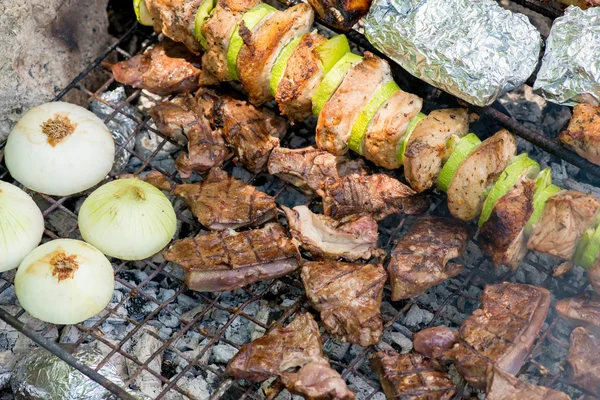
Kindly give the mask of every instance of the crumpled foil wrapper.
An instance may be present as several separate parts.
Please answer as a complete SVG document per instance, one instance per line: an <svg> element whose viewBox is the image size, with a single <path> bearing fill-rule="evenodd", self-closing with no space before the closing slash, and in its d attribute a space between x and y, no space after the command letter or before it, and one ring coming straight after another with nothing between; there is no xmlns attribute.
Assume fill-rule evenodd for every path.
<svg viewBox="0 0 600 400"><path fill-rule="evenodd" d="M540 34L524 15L513 13L502 8L492 0L374 0L366 19L365 33L368 40L378 49L392 58L411 74L472 104L479 106L489 105L499 96L525 82L534 71L539 59L541 44Z"/></svg>
<svg viewBox="0 0 600 400"><path fill-rule="evenodd" d="M546 48L541 67L534 85L534 90L548 100L557 103L567 105L574 105L578 103L588 103L594 105L600 105L600 7L583 10L575 6L571 6L566 9L564 16L555 19L546 43Z"/></svg>
<svg viewBox="0 0 600 400"><path fill-rule="evenodd" d="M127 149L132 150L135 143L135 139L129 140L125 146L119 149L119 146L123 145L134 132L136 125L135 121L118 112L117 112L111 120L106 124L112 134L115 144L115 159L112 170L113 174L121 172L128 162L131 154ZM118 87L117 89L100 94L98 97L114 107L116 107L127 99L123 87ZM115 109L94 98L90 105L90 110L101 119L104 120L113 113ZM120 110L131 115L135 115L135 110L133 106L127 104Z"/></svg>

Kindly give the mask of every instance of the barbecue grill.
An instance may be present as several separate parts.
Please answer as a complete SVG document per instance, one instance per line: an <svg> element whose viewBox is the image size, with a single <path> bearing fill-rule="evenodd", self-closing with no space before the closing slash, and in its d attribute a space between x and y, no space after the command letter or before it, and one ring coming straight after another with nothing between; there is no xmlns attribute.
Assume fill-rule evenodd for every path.
<svg viewBox="0 0 600 400"><path fill-rule="evenodd" d="M116 302L111 303L100 317L75 326L83 333L68 351L43 337L49 328L37 331L26 324L25 311L16 307L0 307L0 319L123 399L132 399L132 395L97 372L104 364L122 358L136 369L124 383L128 387L142 374L161 382L162 388L154 399L172 398L201 399L188 383L190 372L211 382L210 399L273 399L282 395L283 388L276 380L261 384L232 380L224 372L224 365L208 361L216 346L230 346L238 350L242 345L228 334L233 327L243 323L262 333L289 322L297 312L311 309L304 295L298 273L270 282L260 282L239 290L232 296L225 293L198 293L187 290L177 270L159 256L140 262L113 261L116 283L123 296ZM382 345L407 351L412 333L426 327L442 324L456 328L479 304L478 299L484 284L511 279L548 288L557 299L582 293L588 283L580 276L552 277L552 266L530 252L517 272L494 270L479 252L475 244L470 243L463 273L438 288L432 288L426 295L407 301L391 302L389 287L385 288L382 309L385 331ZM128 88L125 100L115 105L104 100L101 94L120 86L112 77L107 61L112 58L128 58L157 42L157 36L136 23L55 97L57 101L74 94L86 96L88 104L95 100L113 109L106 123L120 116L135 121L135 129L126 141L134 141L136 135L144 130L160 135L149 123L149 117L140 118L126 110L127 106L152 99L145 92ZM568 331L552 310L520 374L526 380L565 391L577 399L586 395L565 383L563 366L568 346ZM342 344L323 334L324 349L332 364L361 399L384 399L378 379L369 366L368 357L375 349ZM600 166L592 164L536 130L526 127L505 113L497 102L486 108L471 107L481 117L479 125L488 127L484 135L493 133L497 127L504 127L547 152L568 162L599 178ZM346 35L356 45L386 59L392 67L396 80L402 88L423 97L425 112L434 106L460 104L456 99L410 76L391 60L373 48L359 31L353 30ZM79 196L55 197L38 195L48 205L43 211L44 219L59 218L72 222L61 229L45 229L45 239L78 238L77 211ZM295 206L304 198L289 185L263 173L253 175L247 172L241 178L246 182L260 187L274 197L280 205ZM386 219L380 226L380 246L389 252L394 244L414 221L414 217L402 215ZM156 169L178 183L182 181L161 167L155 157L168 143L182 147L162 135L160 145L147 157L124 144L120 145L142 164L133 173ZM70 354L86 342L100 342L107 351L104 359L94 370L82 364ZM129 350L129 342L143 330L161 344L152 354L141 359ZM175 209L182 226L178 237L196 235L201 229L199 223L185 213L186 208L181 204ZM102 333L101 325L114 318L125 321L127 328L121 341L108 340ZM515 0L515 2L552 19L563 12L552 4L535 0ZM292 125L282 140L282 146L293 147L293 140L307 137L307 133L314 131L314 122ZM191 333L199 337L201 344L196 351L181 351L178 341ZM166 333L147 328L160 316L175 320L174 329ZM0 279L0 298L13 290L11 274L3 274L6 280ZM192 300L194 308L183 313L176 305L182 295ZM94 92L86 88L93 75L102 77L104 83ZM434 215L448 215L443 201L434 198ZM203 321L218 314L220 323L217 329L207 329ZM456 398L467 398L469 391L465 382L457 388ZM169 289L167 299L148 289L158 286ZM141 304L146 311L133 315L122 310ZM266 319L256 314L257 304L270 310ZM12 181L6 169L0 164L0 179ZM241 169L228 162L225 170ZM145 271L131 280L134 271ZM176 359L179 369L169 367ZM162 365L156 367L157 361L162 359ZM420 320L414 316L420 310ZM320 206L309 202L311 208Z"/></svg>

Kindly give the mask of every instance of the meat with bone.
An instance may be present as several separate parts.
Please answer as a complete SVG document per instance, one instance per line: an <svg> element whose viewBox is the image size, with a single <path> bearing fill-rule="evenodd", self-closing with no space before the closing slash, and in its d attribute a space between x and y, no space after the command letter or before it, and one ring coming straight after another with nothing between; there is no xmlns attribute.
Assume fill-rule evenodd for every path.
<svg viewBox="0 0 600 400"><path fill-rule="evenodd" d="M346 217L338 221L330 217L312 213L307 206L297 206L292 209L282 206L286 216L290 232L296 245L308 251L316 259L334 259L343 258L349 261L355 261L361 258L367 260L374 256L385 256L385 252L377 249L378 235L378 226L376 221L368 215L355 215Z"/></svg>
<svg viewBox="0 0 600 400"><path fill-rule="evenodd" d="M541 217L538 223L534 226L527 245L528 249L542 252L564 260L569 260L573 257L578 243L585 230L595 223L600 206L600 202L594 196L576 191L561 191L547 200Z"/></svg>
<svg viewBox="0 0 600 400"><path fill-rule="evenodd" d="M598 356L598 349L600 349L600 336L582 327L574 328L571 334L569 352L567 358L567 368L568 380L571 384L596 396L600 397L600 359Z"/></svg>
<svg viewBox="0 0 600 400"><path fill-rule="evenodd" d="M557 302L555 308L560 317L567 321L574 326L582 326L600 333L600 295L593 292L587 292L584 294L577 297L563 299Z"/></svg>
<svg viewBox="0 0 600 400"><path fill-rule="evenodd" d="M588 273L588 278L594 290L600 295L600 260L597 260L590 271Z"/></svg>
<svg viewBox="0 0 600 400"><path fill-rule="evenodd" d="M562 392L542 386L537 386L523 381L512 375L505 372L497 367L492 367L488 372L486 396L486 400L520 400L524 399L531 400L570 400L570 396Z"/></svg>
<svg viewBox="0 0 600 400"><path fill-rule="evenodd" d="M233 290L258 281L279 278L296 270L299 265L299 258L296 248L286 234L285 228L277 223L270 223L260 229L237 232L227 230L205 233L192 238L174 241L163 253L165 260L180 264L184 271L186 284L189 289L201 292L212 292Z"/></svg>
<svg viewBox="0 0 600 400"><path fill-rule="evenodd" d="M524 229L533 212L533 196L536 186L533 180L525 178L520 181L506 194L497 200L488 219L481 228L479 234L481 247L485 255L489 257L493 265L497 267L504 265L515 271L527 253L527 244Z"/></svg>
<svg viewBox="0 0 600 400"><path fill-rule="evenodd" d="M349 31L359 20L363 16L367 14L371 4L371 0L309 0L308 2L315 10L320 20L326 24L344 31Z"/></svg>
<svg viewBox="0 0 600 400"><path fill-rule="evenodd" d="M371 365L374 371L379 375L382 387L387 399L428 400L449 400L455 392L455 388L447 373L442 372L436 369L430 359L418 354L399 354L392 350L378 352L371 357Z"/></svg>
<svg viewBox="0 0 600 400"><path fill-rule="evenodd" d="M326 151L310 147L299 149L292 149L277 147L271 153L268 163L268 168L269 174L274 175L285 181L290 183L302 190L307 196L323 195L322 187L327 182L335 182L341 177L352 174L365 175L367 171L363 160L352 160L343 156L335 156Z"/></svg>
<svg viewBox="0 0 600 400"><path fill-rule="evenodd" d="M449 261L464 254L473 230L464 222L449 218L441 218L425 217L417 220L414 227L400 239L392 251L388 271L391 283L393 301L415 297L425 292L431 287L439 284L459 274L463 270L463 266Z"/></svg>
<svg viewBox="0 0 600 400"><path fill-rule="evenodd" d="M446 350L450 350L457 341L458 332L453 331L443 326L437 326L424 329L413 334L413 341L414 351L415 351L427 357L434 359L438 358Z"/></svg>
<svg viewBox="0 0 600 400"><path fill-rule="evenodd" d="M381 264L369 264L347 263L331 261L321 262L304 262L301 275L306 294L311 304L320 314L322 323L328 332L342 341L363 346L370 346L379 343L383 330L383 323L380 310L384 285L387 279L387 275Z"/></svg>
<svg viewBox="0 0 600 400"><path fill-rule="evenodd" d="M326 182L323 188L323 206L325 215L338 219L351 215L360 214L367 214L379 221L392 214L403 212L407 214L416 214L424 212L430 207L427 199L415 195L414 191L396 179L385 174L361 175L353 174L341 178L333 182Z"/></svg>
<svg viewBox="0 0 600 400"><path fill-rule="evenodd" d="M435 185L443 165L443 158L446 151L446 144L452 136L462 137L468 133L469 125L469 117L467 109L444 109L433 111L417 125L408 140L404 156L404 173L407 181L415 191L422 192L431 188Z"/></svg>
<svg viewBox="0 0 600 400"><path fill-rule="evenodd" d="M573 114L567 129L560 134L560 139L563 144L576 152L581 156L593 163L600 164L600 106L594 106L587 104L578 104L573 109Z"/></svg>
<svg viewBox="0 0 600 400"><path fill-rule="evenodd" d="M266 169L267 164L271 151L279 145L279 139L286 132L287 122L268 108L256 108L247 102L228 95L217 93L206 88L197 93L197 99L205 115L209 120L213 128L220 130L225 140L231 147L237 160L252 172L256 173Z"/></svg>
<svg viewBox="0 0 600 400"><path fill-rule="evenodd" d="M467 221L471 221L480 214L486 197L486 190L490 184L494 183L512 159L516 152L516 140L514 135L503 129L481 143L460 165L456 170L455 174L448 188L448 208L454 217Z"/></svg>
<svg viewBox="0 0 600 400"><path fill-rule="evenodd" d="M153 17L155 33L162 33L166 36L175 41L184 43L192 52L199 53L202 49L202 45L194 38L194 26L197 11L203 0L141 0L145 2L148 10Z"/></svg>
<svg viewBox="0 0 600 400"><path fill-rule="evenodd" d="M233 229L250 226L252 227L259 226L275 218L277 214L276 204L273 198L251 186L229 175L224 171L218 168L212 168L204 181L192 184L171 185L162 174L156 171L149 173L144 179L155 186L163 190L169 190L171 194L182 198L202 225L212 230Z"/></svg>
<svg viewBox="0 0 600 400"><path fill-rule="evenodd" d="M211 129L208 122L202 115L194 98L189 93L179 95L169 102L161 103L154 107L149 112L160 132L164 135L180 143L187 138L188 154L182 153L177 157L175 167L183 178L188 178L194 171L202 173L207 171L213 167L218 165L231 156L220 133Z"/></svg>
<svg viewBox="0 0 600 400"><path fill-rule="evenodd" d="M288 326L276 329L257 339L243 346L230 362L225 372L237 379L244 379L255 382L263 381L274 376L280 377L283 384L289 391L303 396L307 399L352 400L356 397L347 387L340 375L334 370L330 366L323 356L321 341L318 325L310 314L304 313L295 317Z"/></svg>

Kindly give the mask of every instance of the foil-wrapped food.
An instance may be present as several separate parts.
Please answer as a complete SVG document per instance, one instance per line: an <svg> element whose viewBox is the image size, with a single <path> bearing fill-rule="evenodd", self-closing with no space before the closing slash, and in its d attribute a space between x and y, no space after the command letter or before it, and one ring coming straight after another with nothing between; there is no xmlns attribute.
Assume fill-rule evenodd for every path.
<svg viewBox="0 0 600 400"><path fill-rule="evenodd" d="M574 6L569 6L563 15L554 21L550 34L546 42L546 48L541 67L534 85L534 89L549 101L566 105L574 105L578 103L587 103L593 105L600 105L600 8L592 8L584 10Z"/></svg>
<svg viewBox="0 0 600 400"><path fill-rule="evenodd" d="M513 13L501 7L493 0L375 0L366 18L365 33L368 40L378 49L388 55L413 75L474 105L482 106L491 104L498 96L524 83L534 71L539 59L541 44L540 34L524 15Z"/></svg>

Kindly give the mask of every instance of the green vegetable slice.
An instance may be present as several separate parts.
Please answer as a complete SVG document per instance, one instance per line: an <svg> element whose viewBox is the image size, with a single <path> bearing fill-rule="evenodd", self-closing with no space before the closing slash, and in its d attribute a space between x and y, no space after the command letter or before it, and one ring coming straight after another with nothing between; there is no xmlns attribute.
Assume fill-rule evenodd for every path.
<svg viewBox="0 0 600 400"><path fill-rule="evenodd" d="M362 155L362 142L368 126L375 113L381 108L394 93L400 89L394 81L391 81L384 84L377 90L369 101L361 111L353 125L349 139L347 144L349 148L357 153Z"/></svg>
<svg viewBox="0 0 600 400"><path fill-rule="evenodd" d="M335 91L340 85L348 71L355 65L362 60L362 57L351 53L346 53L333 67L324 77L312 98L312 108L313 114L318 116L326 102L328 101Z"/></svg>
<svg viewBox="0 0 600 400"><path fill-rule="evenodd" d="M235 80L239 80L239 76L237 64L237 60L239 52L244 44L243 40L239 34L239 25L235 27L235 28L232 34L227 54L227 66L229 75ZM245 26L250 30L254 29L258 24L270 14L276 10L275 8L267 4L261 3L246 12L242 18Z"/></svg>
<svg viewBox="0 0 600 400"><path fill-rule="evenodd" d="M443 167L438 178L437 189L444 192L447 192L449 186L455 174L456 170L460 165L476 148L481 142L479 138L474 133L469 133L462 138L456 145L454 150Z"/></svg>
<svg viewBox="0 0 600 400"><path fill-rule="evenodd" d="M511 188L526 174L526 176L533 177L537 176L540 172L540 168L539 164L530 158L524 153L515 157L513 162L506 167L498 179L494 184L487 197L482 207L482 211L478 223L480 227L489 219L495 204L501 197L508 193Z"/></svg>
<svg viewBox="0 0 600 400"><path fill-rule="evenodd" d="M299 43L303 36L299 36L288 43L286 45L281 51L276 60L271 72L270 81L270 90L272 95L275 96L276 91L279 84L284 74L289 59L297 47Z"/></svg>
<svg viewBox="0 0 600 400"><path fill-rule="evenodd" d="M145 0L133 0L133 4L136 17L139 23L146 26L153 26L153 18L146 6Z"/></svg>
<svg viewBox="0 0 600 400"><path fill-rule="evenodd" d="M195 19L194 30L194 36L200 43L205 50L208 46L206 39L202 33L201 29L204 24L208 19L212 11L217 4L217 0L204 0L201 4L197 11Z"/></svg>
<svg viewBox="0 0 600 400"><path fill-rule="evenodd" d="M340 59L347 53L351 52L348 40L345 35L341 34L331 38L319 46L314 50L321 60L324 74L327 74Z"/></svg>
<svg viewBox="0 0 600 400"><path fill-rule="evenodd" d="M525 227L525 233L528 237L533 230L533 226L538 222L542 215L547 200L555 194L562 190L560 187L552 184L552 178L550 169L546 167L538 176L536 183L536 189L533 198L533 211L531 216Z"/></svg>
<svg viewBox="0 0 600 400"><path fill-rule="evenodd" d="M600 217L598 218L594 226L586 230L580 239L573 258L573 262L587 270L590 270L593 266L600 252Z"/></svg>
<svg viewBox="0 0 600 400"><path fill-rule="evenodd" d="M583 267L582 262L583 255L587 247L590 243L591 239L595 232L594 228L588 228L583 234L578 243L572 260L574 264Z"/></svg>
<svg viewBox="0 0 600 400"><path fill-rule="evenodd" d="M405 133L400 140L400 145L397 154L397 158L400 164L403 164L404 160L404 156L409 139L412 133L418 124L420 122L427 116L423 113L420 112L412 118L409 123Z"/></svg>

